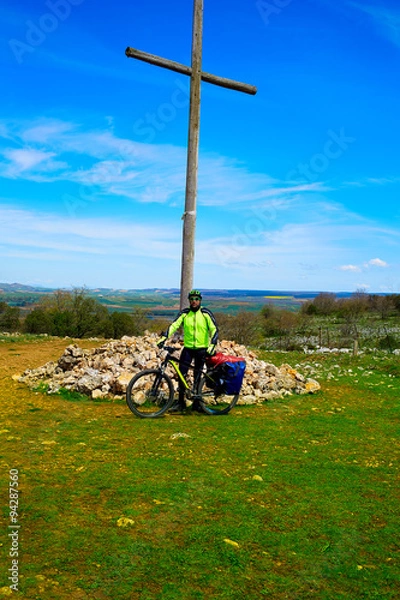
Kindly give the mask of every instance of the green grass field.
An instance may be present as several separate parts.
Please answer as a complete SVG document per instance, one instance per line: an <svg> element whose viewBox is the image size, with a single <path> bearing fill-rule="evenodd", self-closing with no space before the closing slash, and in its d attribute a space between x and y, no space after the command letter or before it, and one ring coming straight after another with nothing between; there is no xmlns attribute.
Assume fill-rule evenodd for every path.
<svg viewBox="0 0 400 600"><path fill-rule="evenodd" d="M59 357L67 341L51 339L44 341L4 341L0 346L0 397L3 422L0 428L1 489L3 524L0 545L0 598L12 595L26 599L60 599L193 600L224 599L321 600L398 599L400 586L399 451L399 370L395 358L278 354L265 356L277 365L286 362L321 381L323 391L311 396L293 396L258 407L238 407L226 418L197 415L169 416L154 421L135 418L122 402L95 402L78 397L64 398L31 391L12 380L10 375ZM10 590L8 578L11 561L9 487L11 469L18 470L18 593Z"/></svg>

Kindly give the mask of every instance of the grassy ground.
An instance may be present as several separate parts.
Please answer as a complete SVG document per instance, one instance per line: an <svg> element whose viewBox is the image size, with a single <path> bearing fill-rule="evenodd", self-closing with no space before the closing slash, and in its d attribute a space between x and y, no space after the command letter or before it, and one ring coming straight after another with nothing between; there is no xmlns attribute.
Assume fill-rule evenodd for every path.
<svg viewBox="0 0 400 600"><path fill-rule="evenodd" d="M229 416L216 418L199 415L169 416L155 421L135 419L123 402L95 402L79 398L67 399L34 392L10 379L13 374L58 358L68 342L60 339L0 342L0 399L3 422L0 428L0 476L3 524L0 546L0 598L11 593L8 582L11 549L9 495L10 469L18 470L19 495L18 522L18 590L22 599L112 599L147 600L263 599L399 599L400 579L399 505L399 373L395 361L382 358L333 356L266 355L275 365L286 361L320 380L323 391L313 396L291 397L259 407L237 407ZM79 342L87 347L95 342Z"/></svg>

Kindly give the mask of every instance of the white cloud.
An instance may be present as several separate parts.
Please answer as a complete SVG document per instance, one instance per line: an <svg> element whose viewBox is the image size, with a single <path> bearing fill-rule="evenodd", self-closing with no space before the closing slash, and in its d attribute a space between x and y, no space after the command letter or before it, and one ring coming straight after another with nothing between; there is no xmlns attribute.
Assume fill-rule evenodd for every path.
<svg viewBox="0 0 400 600"><path fill-rule="evenodd" d="M373 266L381 268L385 268L389 266L386 262L378 258L373 258L375 259L371 259L363 264L363 266L349 264L347 265L343 265L339 267L339 270L346 271L356 272L360 272L364 269L368 270L370 266Z"/></svg>
<svg viewBox="0 0 400 600"><path fill-rule="evenodd" d="M388 267L390 265L384 261L378 258L376 258L368 261L367 265L376 266L382 268Z"/></svg>
<svg viewBox="0 0 400 600"><path fill-rule="evenodd" d="M39 150L26 148L24 149L7 149L2 153L10 163L14 163L15 169L21 172L36 168L41 163L45 162L53 157L55 153L39 151Z"/></svg>
<svg viewBox="0 0 400 600"><path fill-rule="evenodd" d="M53 152L32 148L6 148L0 152L7 161L0 163L0 177L15 179L28 179L34 181L52 181L58 176L54 174L67 167L67 163L60 161L52 160L57 155Z"/></svg>
<svg viewBox="0 0 400 600"><path fill-rule="evenodd" d="M339 270L343 271L360 272L361 270L359 266L353 265L349 264L351 265L343 265L339 267Z"/></svg>

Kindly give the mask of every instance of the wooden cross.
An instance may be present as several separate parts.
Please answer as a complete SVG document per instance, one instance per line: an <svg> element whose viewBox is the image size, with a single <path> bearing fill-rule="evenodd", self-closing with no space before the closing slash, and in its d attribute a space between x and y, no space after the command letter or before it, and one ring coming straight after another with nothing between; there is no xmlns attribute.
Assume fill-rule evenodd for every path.
<svg viewBox="0 0 400 600"><path fill-rule="evenodd" d="M191 80L188 143L186 176L185 209L183 216L183 231L182 254L180 300L180 309L187 305L187 296L193 285L196 214L197 186L198 157L200 122L200 93L202 80L216 85L254 95L258 91L255 86L216 76L201 70L202 62L203 0L194 0L192 40L192 58L191 67L129 47L125 51L126 56L134 58L190 76Z"/></svg>

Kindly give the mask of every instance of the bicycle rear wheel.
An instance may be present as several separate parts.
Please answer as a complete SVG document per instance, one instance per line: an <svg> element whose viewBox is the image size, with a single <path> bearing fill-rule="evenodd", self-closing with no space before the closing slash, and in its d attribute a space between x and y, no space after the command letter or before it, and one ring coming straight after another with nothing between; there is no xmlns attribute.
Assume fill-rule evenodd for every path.
<svg viewBox="0 0 400 600"><path fill-rule="evenodd" d="M141 372L134 376L128 385L126 392L126 402L131 411L136 415L143 418L152 418L160 416L167 411L173 402L174 394L173 384L169 376L156 369L152 369Z"/></svg>
<svg viewBox="0 0 400 600"><path fill-rule="evenodd" d="M235 406L239 398L239 394L233 395L225 394L215 389L210 388L208 384L210 384L210 379L203 375L200 380L198 390L200 405L204 412L210 415L223 415L229 413L231 409Z"/></svg>

